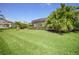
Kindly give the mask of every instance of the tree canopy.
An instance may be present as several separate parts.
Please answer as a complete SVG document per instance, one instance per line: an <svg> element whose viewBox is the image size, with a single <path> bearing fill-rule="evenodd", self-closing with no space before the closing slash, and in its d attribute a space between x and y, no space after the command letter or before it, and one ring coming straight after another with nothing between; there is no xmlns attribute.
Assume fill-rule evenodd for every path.
<svg viewBox="0 0 79 59"><path fill-rule="evenodd" d="M16 28L21 29L27 28L27 24L25 23L19 22L15 22L15 24Z"/></svg>
<svg viewBox="0 0 79 59"><path fill-rule="evenodd" d="M60 31L63 32L69 32L74 30L79 27L79 12L78 8L79 10L79 6L66 6L65 4L61 4L61 7L57 9L48 16L46 23L46 27L49 31L51 29L52 30L60 32Z"/></svg>

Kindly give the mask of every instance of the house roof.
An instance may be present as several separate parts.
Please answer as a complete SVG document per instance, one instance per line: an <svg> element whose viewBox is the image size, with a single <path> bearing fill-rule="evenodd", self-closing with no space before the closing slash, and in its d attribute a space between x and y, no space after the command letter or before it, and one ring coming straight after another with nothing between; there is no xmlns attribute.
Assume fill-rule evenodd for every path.
<svg viewBox="0 0 79 59"><path fill-rule="evenodd" d="M0 24L8 24L13 22L3 19L0 19Z"/></svg>
<svg viewBox="0 0 79 59"><path fill-rule="evenodd" d="M38 19L32 20L32 24L33 23L45 22L46 18L42 18Z"/></svg>

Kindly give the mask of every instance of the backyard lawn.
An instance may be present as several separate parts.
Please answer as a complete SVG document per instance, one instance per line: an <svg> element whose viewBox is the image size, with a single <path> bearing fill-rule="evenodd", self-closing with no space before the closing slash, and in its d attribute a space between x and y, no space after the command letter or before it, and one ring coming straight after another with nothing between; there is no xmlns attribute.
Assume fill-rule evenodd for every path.
<svg viewBox="0 0 79 59"><path fill-rule="evenodd" d="M22 30L17 30L13 29L11 30L12 29L0 32L0 54L4 54L17 55L15 54L19 55L17 54L21 55L25 55L23 54L30 55L39 55L39 54L43 55L58 54L62 55L63 54L79 54L79 32L76 32L66 33L62 35L55 33L48 32L43 30L30 30L26 29Z"/></svg>

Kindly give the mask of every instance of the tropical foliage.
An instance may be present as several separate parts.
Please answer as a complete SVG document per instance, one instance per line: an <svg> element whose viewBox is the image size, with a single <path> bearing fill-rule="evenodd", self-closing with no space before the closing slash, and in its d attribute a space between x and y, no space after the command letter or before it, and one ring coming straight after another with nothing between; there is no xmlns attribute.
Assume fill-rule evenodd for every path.
<svg viewBox="0 0 79 59"><path fill-rule="evenodd" d="M29 29L33 29L33 27L32 23L28 23L27 26L28 24L27 28Z"/></svg>
<svg viewBox="0 0 79 59"><path fill-rule="evenodd" d="M15 22L15 27L18 29L22 29L27 28L27 24L25 23L19 22Z"/></svg>
<svg viewBox="0 0 79 59"><path fill-rule="evenodd" d="M78 18L79 14L79 9L78 11L79 7L69 6L64 5L66 4L61 4L61 7L59 8L55 11L50 14L47 19L46 23L46 27L49 31L50 29L58 32L67 32L72 31L79 27L79 16Z"/></svg>

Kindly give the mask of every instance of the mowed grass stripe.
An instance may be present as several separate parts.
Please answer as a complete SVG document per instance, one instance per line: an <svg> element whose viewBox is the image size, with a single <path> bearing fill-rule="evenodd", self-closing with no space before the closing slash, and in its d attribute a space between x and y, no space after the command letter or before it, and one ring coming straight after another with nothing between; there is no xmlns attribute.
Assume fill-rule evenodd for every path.
<svg viewBox="0 0 79 59"><path fill-rule="evenodd" d="M32 34L31 33L30 34L26 32L18 32L16 34L14 33L14 34L9 32L9 33L14 35L15 34L16 36L19 36L25 39L26 38L26 40L32 41L32 40L37 42L39 42L39 41L43 43L46 43L46 44L49 43L50 44L49 42L51 42L51 45L52 45L52 41L53 41L53 43L55 44L55 43L58 43L59 42L59 43L63 43L63 42L66 43L65 41L68 41L67 43L69 42L69 43L72 43L72 42L70 42L71 41L74 40L74 41L77 41L76 44L78 42L77 39L76 40L74 36L71 36L71 35L70 36L68 35L66 36L66 35L65 36L61 36L59 35L59 37L57 36L54 38L53 35L50 36L50 35L49 36L46 36L41 34L39 35L37 33ZM30 38L32 38L31 40ZM48 42L48 41L50 41ZM38 31L39 32L39 31ZM41 32L41 31L40 32ZM21 34L20 33L21 33ZM47 35L47 34L46 34ZM47 42L47 43L46 42Z"/></svg>
<svg viewBox="0 0 79 59"><path fill-rule="evenodd" d="M39 48L38 48L39 54L40 54L41 51L43 55L43 52L42 51L44 51L45 52L45 50L49 50L49 48L48 47L44 49L42 49L42 51L39 50ZM46 51L46 53L44 53L45 55L46 53L50 54L49 53L56 53L56 52L52 52L50 51L48 52L48 51ZM43 44L45 43L41 44L41 46L43 46L42 48L44 48ZM17 35L17 34L15 34L10 37L13 37L14 35ZM54 51L57 50L53 48ZM36 55L37 53L34 52ZM34 40L33 42L35 44ZM11 35L10 32L9 33ZM23 37L23 35L22 36ZM22 38L22 39L24 39ZM38 44L40 43L40 42ZM12 33L13 34L13 33ZM7 35L8 35L8 34ZM19 35L20 35L20 34ZM18 36L17 36L18 37ZM20 37L21 38L21 37ZM30 51L31 52L31 51Z"/></svg>
<svg viewBox="0 0 79 59"><path fill-rule="evenodd" d="M6 41L8 44L11 50L13 50L13 54L20 54L21 53L21 54L42 54L42 53L45 53L45 49L43 47L40 46L35 44L36 44L28 41L26 41L20 38L15 36L15 35L11 35L11 34L5 33L6 37L4 39L6 39ZM13 47L15 47L13 48ZM31 51L31 50L33 50ZM7 35L6 34L7 34ZM11 37L11 38L10 37ZM10 38L10 39L9 38ZM13 46L12 46L13 45ZM13 49L14 49L14 50ZM39 52L39 53L38 52Z"/></svg>
<svg viewBox="0 0 79 59"><path fill-rule="evenodd" d="M15 37L15 38L20 38L16 40L20 40L21 39L22 41L21 42L24 41L25 43L27 43L28 46L29 46L29 47L26 46L25 48L29 49L29 47L31 47L33 45L34 48L36 49L33 50L33 48L31 48L32 49L32 51L30 51L31 53L34 52L33 54L49 54L49 53L56 53L56 52L52 52L50 51L48 52L48 51L50 48L45 45L43 45L44 43L40 45L39 43L41 42L37 43L35 41L32 42L32 41L29 41L29 39L28 40L23 38L24 36L23 36L22 37L20 36L20 37L16 36L16 35L12 35L13 33L12 34L11 33L7 33L10 36L14 38ZM31 46L29 46L29 44L27 42L33 43L33 44L31 44ZM56 49L53 48L52 50L54 50L55 51ZM34 47L34 45L37 45ZM23 48L23 46L21 48ZM39 52L39 53L36 53ZM19 43L21 43L19 42ZM38 51L36 52L36 51ZM16 42L17 43L17 42ZM26 44L25 44L26 45Z"/></svg>
<svg viewBox="0 0 79 59"><path fill-rule="evenodd" d="M79 36L79 33L70 33L66 34L68 33L61 35L55 33L51 33L43 30L21 30L17 31L15 30L11 31L13 30L9 30L7 31L1 33L3 34L0 33L1 36L8 45L10 50L11 50L11 54L79 54L79 47L78 45L79 41L78 37L79 38L78 34ZM5 50L6 52L6 49Z"/></svg>
<svg viewBox="0 0 79 59"><path fill-rule="evenodd" d="M7 44L3 38L1 36L0 38L0 55L12 54L11 53L11 52Z"/></svg>
<svg viewBox="0 0 79 59"><path fill-rule="evenodd" d="M51 47L51 53L52 53L56 51L56 53L60 52L61 55L63 51L67 51L69 53L70 52L71 54L72 50L74 50L74 48L76 48L76 46L75 45L73 45L73 41L71 40L71 36L70 37L69 36L67 36L67 39L65 38L65 39L61 39L59 37L63 37L59 35L58 39L54 38L54 39L52 39L53 41L52 41L52 46L51 45L49 46L49 44L46 44L49 47L47 48L50 53L50 50L49 49ZM28 33L28 32L17 32L17 34L16 35L19 35L19 34L25 38L26 36L25 33ZM39 39L39 38L37 38L38 40L37 41L33 41L34 43L37 42L39 44L40 42L42 42L43 39ZM35 35L36 37L35 37L32 35L33 36L32 39L34 40L33 37L36 39L36 37L38 37L39 36L40 37L40 35L37 34L37 35ZM42 45L46 45L44 44L45 42L43 42L43 44ZM55 40L56 40L55 43L53 42ZM68 44L72 44L71 46L69 45ZM44 40L44 41L48 41L48 40ZM63 43L67 43L67 44L63 44ZM47 43L50 43L51 41ZM22 33L22 35L20 33ZM27 36L28 37L29 34ZM41 38L43 38L42 36ZM68 39L68 37L70 38ZM69 42L68 40L70 40ZM72 41L71 43L70 41ZM58 45L57 43L59 43ZM53 47L53 45L55 46ZM61 52L60 50L62 50ZM66 40L66 41L63 41ZM67 53L64 53L67 54ZM32 36L30 35L30 36ZM50 36L49 37L50 38ZM32 40L30 39L32 41ZM64 46L66 46L64 47ZM75 47L73 48L73 47ZM55 49L53 50L53 49ZM38 31L39 32L39 31ZM41 31L40 32L41 32ZM12 33L11 33L12 34ZM30 33L31 34L31 33ZM24 35L23 34L24 34ZM55 35L56 35L56 34ZM58 35L58 34L57 34ZM44 35L43 35L44 36ZM45 37L46 38L46 37ZM48 39L48 38L47 38ZM29 40L29 39L28 40ZM40 40L40 41L39 40ZM57 41L58 40L58 41ZM60 40L60 41L59 40ZM39 41L39 42L38 42ZM77 42L76 42L77 43ZM64 46L63 45L64 45ZM53 47L53 48L52 47ZM73 53L72 54L73 54Z"/></svg>

